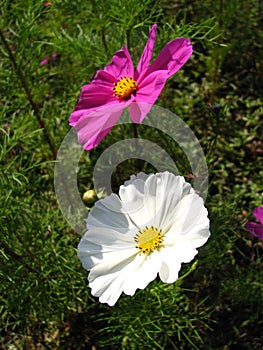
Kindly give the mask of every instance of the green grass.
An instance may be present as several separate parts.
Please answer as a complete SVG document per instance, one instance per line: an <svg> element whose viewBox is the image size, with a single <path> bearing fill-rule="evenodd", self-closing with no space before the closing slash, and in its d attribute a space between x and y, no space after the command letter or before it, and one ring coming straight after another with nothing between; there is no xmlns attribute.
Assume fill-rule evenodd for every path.
<svg viewBox="0 0 263 350"><path fill-rule="evenodd" d="M4 349L162 349L247 350L262 349L263 305L263 242L251 236L244 228L245 222L253 219L252 212L255 207L263 205L262 194L263 163L262 122L263 103L260 95L262 71L262 23L263 5L257 0L223 2L203 1L152 1L148 0L116 1L54 1L46 8L40 0L20 1L3 0L0 5L1 53L0 65L1 95L0 124L0 198L1 202L0 221L1 234L0 243L1 336L0 347ZM211 222L211 237L206 245L199 250L198 263L188 276L178 283L166 286L157 280L131 298L123 295L113 308L101 304L91 296L87 283L87 273L78 261L76 248L81 236L70 227L59 209L54 188L54 168L57 152L63 139L70 130L68 119L75 105L81 86L90 80L95 72L109 62L114 52L124 44L128 44L135 63L139 61L151 23L159 23L154 57L169 40L179 36L191 37L194 47L194 54L186 65L168 81L160 96L157 104L175 113L187 123L198 138L206 156L209 172L209 189L206 204ZM114 128L95 150L82 155L79 163L78 186L81 195L92 186L93 167L102 152L116 141L132 137L131 125L121 125ZM181 159L181 150L166 136L140 124L138 134L162 146L174 160ZM115 189L134 172L135 160L128 160L118 165L112 180ZM40 60L57 52L56 58L41 67ZM186 176L190 168L183 162L178 162L178 169ZM192 266L185 265L180 275L187 273ZM152 171L151 165L144 164L144 171Z"/></svg>

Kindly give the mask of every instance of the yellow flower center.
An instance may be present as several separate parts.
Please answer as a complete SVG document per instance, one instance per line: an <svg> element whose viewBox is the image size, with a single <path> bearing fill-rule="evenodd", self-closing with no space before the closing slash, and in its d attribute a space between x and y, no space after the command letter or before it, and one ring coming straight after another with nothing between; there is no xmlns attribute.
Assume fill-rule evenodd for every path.
<svg viewBox="0 0 263 350"><path fill-rule="evenodd" d="M163 242L162 234L162 230L157 229L152 226L149 229L146 225L146 227L136 235L135 240L137 244L136 248L140 249L143 253L149 253L159 248L160 246Z"/></svg>
<svg viewBox="0 0 263 350"><path fill-rule="evenodd" d="M114 95L120 99L125 100L129 99L132 94L136 95L135 94L138 87L138 85L136 81L131 77L125 76L127 77L122 78L116 83L114 83L114 86L112 90L114 91Z"/></svg>

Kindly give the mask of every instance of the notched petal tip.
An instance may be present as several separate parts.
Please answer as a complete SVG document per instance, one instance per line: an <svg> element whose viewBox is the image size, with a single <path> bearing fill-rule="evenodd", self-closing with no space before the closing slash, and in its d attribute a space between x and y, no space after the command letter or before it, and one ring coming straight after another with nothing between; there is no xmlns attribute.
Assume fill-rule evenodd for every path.
<svg viewBox="0 0 263 350"><path fill-rule="evenodd" d="M128 50L126 46L124 45L123 45L121 50L118 50L114 55L111 62L107 65L105 66L104 71L108 73L116 79L116 81L117 81L123 77L128 76L129 76L133 77L134 73L134 68L132 60Z"/></svg>
<svg viewBox="0 0 263 350"><path fill-rule="evenodd" d="M184 65L192 54L193 50L190 38L178 38L173 40L166 44L159 54L156 59L149 68L147 72L149 74L157 70L164 70L168 71L168 77L172 76L175 73Z"/></svg>
<svg viewBox="0 0 263 350"><path fill-rule="evenodd" d="M148 40L145 46L139 62L137 68L135 72L135 80L136 80L143 76L145 72L149 66L152 58L154 47L156 39L156 34L157 24L154 24L150 30Z"/></svg>

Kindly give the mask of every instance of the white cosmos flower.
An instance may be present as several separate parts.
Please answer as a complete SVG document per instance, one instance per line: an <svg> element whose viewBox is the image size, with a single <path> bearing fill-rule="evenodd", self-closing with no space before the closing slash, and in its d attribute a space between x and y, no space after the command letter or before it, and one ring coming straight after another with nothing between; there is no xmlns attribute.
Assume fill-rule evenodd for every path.
<svg viewBox="0 0 263 350"><path fill-rule="evenodd" d="M133 296L138 288L143 289L159 275L160 279L166 283L174 283L178 278L178 274L182 263L189 263L198 253L196 249L204 244L210 235L208 213L204 205L203 200L185 180L182 176L177 176L168 172L147 175L143 173L133 176L120 187L119 195L113 194L96 202L87 219L87 231L78 245L78 255L85 269L90 270L88 278L90 287L94 296L99 297L100 302L113 306L123 292L128 295Z"/></svg>

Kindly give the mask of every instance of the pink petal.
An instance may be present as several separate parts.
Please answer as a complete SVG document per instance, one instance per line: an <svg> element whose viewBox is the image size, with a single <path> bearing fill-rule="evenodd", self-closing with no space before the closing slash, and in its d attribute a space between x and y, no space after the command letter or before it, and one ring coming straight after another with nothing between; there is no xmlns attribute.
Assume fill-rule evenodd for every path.
<svg viewBox="0 0 263 350"><path fill-rule="evenodd" d="M254 212L253 213L254 217L263 225L263 206L255 208Z"/></svg>
<svg viewBox="0 0 263 350"><path fill-rule="evenodd" d="M149 33L149 37L141 57L134 75L135 80L139 79L138 78L148 67L152 58L154 47L155 42L156 38L156 30L157 26L158 25L154 24L151 29Z"/></svg>
<svg viewBox="0 0 263 350"><path fill-rule="evenodd" d="M75 126L82 118L87 116L91 112L112 104L118 104L120 100L116 98L113 94L112 87L113 89L114 78L109 74L103 71L98 71L96 75L90 84L83 86L79 98L75 107L69 119L70 126Z"/></svg>
<svg viewBox="0 0 263 350"><path fill-rule="evenodd" d="M132 103L130 110L130 115L133 122L137 123L141 123L144 118L151 108L151 107L156 101L164 86L166 82L167 76L167 71L156 71L145 77L139 84L138 91L137 89L135 100L136 104Z"/></svg>
<svg viewBox="0 0 263 350"><path fill-rule="evenodd" d="M130 107L130 114L131 118L134 123L141 123L144 118L149 112L152 107L152 104L146 104L142 102L136 103L138 102L133 102Z"/></svg>
<svg viewBox="0 0 263 350"><path fill-rule="evenodd" d="M94 76L91 82L91 84L104 84L104 85L112 88L114 83L116 82L116 78L112 75L104 70L98 70Z"/></svg>
<svg viewBox="0 0 263 350"><path fill-rule="evenodd" d="M90 139L94 136L98 134L111 127L113 127L116 122L111 116L115 113L110 111L101 113L99 112L94 111L86 117L76 124L75 128L78 134L78 140L80 144L84 144Z"/></svg>
<svg viewBox="0 0 263 350"><path fill-rule="evenodd" d="M179 38L169 42L161 51L155 60L149 68L148 74L154 71L159 70L168 70L168 77L169 77L179 70L188 60L192 53L192 47L190 39Z"/></svg>
<svg viewBox="0 0 263 350"><path fill-rule="evenodd" d="M108 134L112 128L107 128L109 129L106 129L94 136L90 139L83 145L83 149L87 151L88 151L96 147L102 140Z"/></svg>
<svg viewBox="0 0 263 350"><path fill-rule="evenodd" d="M89 150L95 147L108 133L111 129L116 123L120 116L124 108L128 106L130 102L129 101L118 104L110 106L97 111L93 111L89 113L80 120L75 126L78 136L78 142L83 145L85 150Z"/></svg>
<svg viewBox="0 0 263 350"><path fill-rule="evenodd" d="M114 55L110 64L107 65L104 69L105 72L108 73L116 79L115 81L127 76L129 77L133 77L134 73L134 69L132 60L126 46L123 46L121 50L117 51Z"/></svg>
<svg viewBox="0 0 263 350"><path fill-rule="evenodd" d="M110 131L112 128L116 123L120 117L122 112L122 110L119 111L114 113L112 113L110 114L108 120L101 129L102 130L95 135L90 138L83 146L84 150L86 150L87 151L92 149L98 145ZM110 121L110 127L106 128L106 125L108 125L108 121Z"/></svg>
<svg viewBox="0 0 263 350"><path fill-rule="evenodd" d="M259 224L254 222L249 222L245 224L245 228L253 235L263 240L263 229L262 225Z"/></svg>
<svg viewBox="0 0 263 350"><path fill-rule="evenodd" d="M139 84L138 88L136 92L136 96L135 98L136 102L155 103L165 84L168 77L168 72L166 71L155 71L145 77Z"/></svg>

